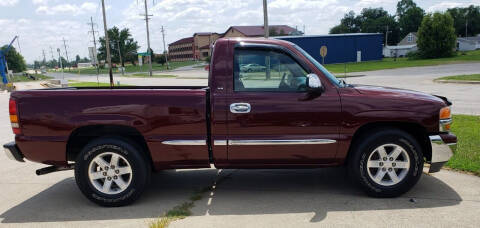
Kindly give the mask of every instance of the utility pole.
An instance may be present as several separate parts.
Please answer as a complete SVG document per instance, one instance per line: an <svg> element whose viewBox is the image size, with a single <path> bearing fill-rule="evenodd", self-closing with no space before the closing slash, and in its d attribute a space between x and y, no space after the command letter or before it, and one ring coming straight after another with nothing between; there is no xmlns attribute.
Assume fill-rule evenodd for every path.
<svg viewBox="0 0 480 228"><path fill-rule="evenodd" d="M119 55L120 65L122 69L122 75L124 75L124 72L122 63L123 61L122 62L122 57L120 47L118 39L116 42L117 42L118 53Z"/></svg>
<svg viewBox="0 0 480 228"><path fill-rule="evenodd" d="M169 69L168 59L167 55L168 56L165 44L165 35L163 26L162 24L161 29L163 42L164 54L164 55L166 62L167 69ZM209 45L211 45L210 43Z"/></svg>
<svg viewBox="0 0 480 228"><path fill-rule="evenodd" d="M54 60L55 61L53 49L51 46L49 46L51 55L52 56L52 60ZM57 62L57 68L59 66Z"/></svg>
<svg viewBox="0 0 480 228"><path fill-rule="evenodd" d="M268 17L267 4L267 0L263 0L263 4L264 22L264 36L267 40L269 38L269 34ZM271 75L270 58L270 56L266 56L265 58L266 72L266 79L269 80Z"/></svg>
<svg viewBox="0 0 480 228"><path fill-rule="evenodd" d="M387 24L386 29L385 37L386 35L385 43L385 47L389 46L388 45L388 39L389 27Z"/></svg>
<svg viewBox="0 0 480 228"><path fill-rule="evenodd" d="M269 38L269 34L268 17L267 4L267 0L263 0L264 22L264 36L265 38Z"/></svg>
<svg viewBox="0 0 480 228"><path fill-rule="evenodd" d="M466 17L466 23L465 27L466 25L465 32L465 39L468 39L468 35L467 30L468 32L467 28L468 30L468 20Z"/></svg>
<svg viewBox="0 0 480 228"><path fill-rule="evenodd" d="M105 43L107 55L107 61L109 65L109 70L110 86L112 87L114 86L113 77L112 67L111 60L110 49L107 25L106 20L105 9L105 5L104 0L102 0L102 6L103 20L105 36Z"/></svg>
<svg viewBox="0 0 480 228"><path fill-rule="evenodd" d="M46 56L45 51L46 50L42 49L43 58L43 62L44 66L46 62Z"/></svg>
<svg viewBox="0 0 480 228"><path fill-rule="evenodd" d="M303 34L306 35L305 29L305 25L303 25Z"/></svg>
<svg viewBox="0 0 480 228"><path fill-rule="evenodd" d="M60 66L62 73L62 78L64 81L64 73L62 61L61 57L61 53L60 48L57 48L57 50L59 57Z"/></svg>
<svg viewBox="0 0 480 228"><path fill-rule="evenodd" d="M89 31L90 32L92 33L94 48L93 54L95 59L94 60L96 66L97 72L97 77L99 73L99 66L98 59L96 51L97 51L96 41L95 34L96 30L95 32L94 27L95 23L93 23L93 19L91 16L91 22L87 24L91 25L91 29L93 30Z"/></svg>
<svg viewBox="0 0 480 228"><path fill-rule="evenodd" d="M64 37L63 38L62 37L63 41L65 52L66 57L68 66L70 70L70 63L69 59L68 54L66 43L66 41Z"/></svg>
<svg viewBox="0 0 480 228"><path fill-rule="evenodd" d="M148 20L149 22L149 16L154 16L152 15L148 15L148 11L147 0L144 0L145 12L145 19L146 23L147 41L147 53L149 53L149 75L152 76L152 53L149 51L151 50L150 45L149 29L149 25Z"/></svg>

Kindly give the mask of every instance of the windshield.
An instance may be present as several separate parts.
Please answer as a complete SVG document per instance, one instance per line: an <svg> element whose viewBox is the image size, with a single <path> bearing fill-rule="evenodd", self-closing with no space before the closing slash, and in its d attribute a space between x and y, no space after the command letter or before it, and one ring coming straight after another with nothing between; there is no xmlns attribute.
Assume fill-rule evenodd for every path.
<svg viewBox="0 0 480 228"><path fill-rule="evenodd" d="M304 56L308 58L310 62L311 62L328 78L331 82L340 87L342 87L342 82L338 79L332 74L315 59L304 50L298 46L297 45L293 45L297 50L301 52Z"/></svg>

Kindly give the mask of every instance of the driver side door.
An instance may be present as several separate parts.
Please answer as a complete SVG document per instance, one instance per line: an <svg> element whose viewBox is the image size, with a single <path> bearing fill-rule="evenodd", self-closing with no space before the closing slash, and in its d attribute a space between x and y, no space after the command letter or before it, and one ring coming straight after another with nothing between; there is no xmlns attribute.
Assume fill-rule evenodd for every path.
<svg viewBox="0 0 480 228"><path fill-rule="evenodd" d="M340 107L339 95L335 89L327 89L321 96L311 100L305 100L307 91L306 77L311 71L302 64L290 53L271 49L263 50L257 49L235 49L233 81L228 101L228 159L230 163L249 166L257 164L276 166L281 166L328 163L334 160L337 148L338 130ZM256 64L261 65L255 71L243 70L247 64Z"/></svg>

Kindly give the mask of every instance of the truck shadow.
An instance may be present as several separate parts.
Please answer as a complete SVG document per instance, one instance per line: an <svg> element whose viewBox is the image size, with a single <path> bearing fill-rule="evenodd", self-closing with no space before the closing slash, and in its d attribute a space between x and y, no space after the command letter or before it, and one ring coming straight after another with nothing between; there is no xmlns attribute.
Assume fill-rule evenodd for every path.
<svg viewBox="0 0 480 228"><path fill-rule="evenodd" d="M152 175L152 184L141 199L132 205L118 208L106 208L95 205L86 199L77 188L73 178L67 178L19 204L9 209L0 215L3 219L2 223L52 222L65 221L81 221L123 219L150 219L159 217L175 206L187 201L194 191L210 186L217 180L215 188L210 192L206 192L201 200L197 201L193 211L194 215L201 216L207 213L211 215L251 215L264 214L307 213L311 212L315 214L310 221L315 222L323 220L329 211L359 211L446 207L459 204L462 200L456 191L440 180L430 175L423 175L419 182L411 191L400 197L388 199L379 199L367 197L361 190L349 183L344 168L323 168L325 169L275 170L224 170L220 172L214 169L165 171Z"/></svg>

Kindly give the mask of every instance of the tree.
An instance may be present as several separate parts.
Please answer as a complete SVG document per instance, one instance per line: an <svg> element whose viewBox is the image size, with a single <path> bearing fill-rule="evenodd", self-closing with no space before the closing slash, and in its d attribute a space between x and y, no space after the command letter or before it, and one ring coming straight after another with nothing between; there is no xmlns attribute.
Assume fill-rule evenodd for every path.
<svg viewBox="0 0 480 228"><path fill-rule="evenodd" d="M471 5L468 7L462 8L458 8L460 7L448 9L447 12L452 16L454 20L454 24L456 35L464 37L467 28L467 36L474 36L480 33L480 6L476 6Z"/></svg>
<svg viewBox="0 0 480 228"><path fill-rule="evenodd" d="M1 49L4 53L6 57L6 60L8 65L8 69L13 71L14 72L21 72L25 70L26 70L26 64L24 59L22 55L18 53L14 47L10 47L9 51L5 53L6 49L7 49L8 45L6 45L1 48Z"/></svg>
<svg viewBox="0 0 480 228"><path fill-rule="evenodd" d="M136 41L132 37L130 32L127 28L120 30L115 26L108 30L108 34L110 43L110 51L112 59L112 62L120 63L119 46L122 59L121 65L124 67L125 65L125 61L130 61L133 63L136 59L136 54L139 47ZM98 59L106 59L106 50L105 41L104 37L100 37L100 46L98 50Z"/></svg>
<svg viewBox="0 0 480 228"><path fill-rule="evenodd" d="M350 33L356 33L360 32L360 28L361 24L359 20L360 19L357 15L356 17L354 11L351 11L343 16L345 17L341 19L341 21L340 25L334 26L334 27L330 29L330 34Z"/></svg>
<svg viewBox="0 0 480 228"><path fill-rule="evenodd" d="M413 32L417 32L422 20L425 13L424 10L419 7L411 0L402 0L397 3L397 14L400 32L400 37L405 37L408 33Z"/></svg>
<svg viewBox="0 0 480 228"><path fill-rule="evenodd" d="M455 33L454 22L452 16L448 13L441 13L437 12L433 14L428 14L424 17L417 33L418 37L417 42L418 47L420 56L424 58L430 58L449 57L454 54L454 49L456 45L456 38Z"/></svg>
<svg viewBox="0 0 480 228"><path fill-rule="evenodd" d="M341 21L340 25L335 26L330 29L330 34L349 33L357 33L361 32L368 33L383 33L385 38L386 31L388 26L389 35L388 44L396 44L399 40L399 29L398 24L393 16L388 14L389 13L382 8L364 8L359 16L352 11L344 15Z"/></svg>
<svg viewBox="0 0 480 228"><path fill-rule="evenodd" d="M165 54L157 54L159 55L155 55L155 57L154 61L160 64L162 64L162 67L166 62Z"/></svg>
<svg viewBox="0 0 480 228"><path fill-rule="evenodd" d="M360 28L361 32L366 33L379 33L377 32L383 33L383 37L386 37L387 29L388 25L388 45L394 45L398 43L400 39L400 30L394 16L388 14L384 9L380 7L381 8L364 8L358 18L360 24Z"/></svg>
<svg viewBox="0 0 480 228"><path fill-rule="evenodd" d="M33 68L36 69L40 69L41 65L41 62L36 60L34 62Z"/></svg>

